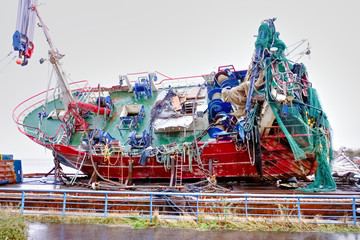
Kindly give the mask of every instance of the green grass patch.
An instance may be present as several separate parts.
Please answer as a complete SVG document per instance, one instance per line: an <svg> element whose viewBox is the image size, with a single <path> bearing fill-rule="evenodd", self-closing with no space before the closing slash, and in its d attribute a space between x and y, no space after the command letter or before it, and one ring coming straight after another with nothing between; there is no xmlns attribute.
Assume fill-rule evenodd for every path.
<svg viewBox="0 0 360 240"><path fill-rule="evenodd" d="M246 221L235 221L231 219L223 220L209 220L201 219L197 222L190 217L186 217L176 220L163 219L159 216L155 214L152 220L133 217L129 218L125 218L110 216L106 218L96 217L68 216L63 217L54 215L26 215L21 218L30 222L40 222L82 224L103 224L123 226L130 226L134 228L164 227L190 229L207 230L215 229L213 230L228 229L247 231L267 231L300 232L304 231L327 232L360 232L360 227L356 227L351 225L317 224L310 224L304 223L300 224L297 222L271 222L263 218L253 219Z"/></svg>
<svg viewBox="0 0 360 240"><path fill-rule="evenodd" d="M183 216L182 218L175 220L162 219L159 215L155 213L152 220L134 217L126 218L111 216L106 218L85 216L68 216L62 217L58 215L20 215L4 211L0 213L0 240L5 239L26 239L28 235L28 231L27 222L57 223L80 224L101 224L121 226L130 226L134 228L166 227L173 228L208 230L212 230L229 229L247 231L261 231L296 232L310 231L319 232L360 232L360 227L349 225L319 224L312 224L293 222L270 221L263 218L251 219L247 221L235 221L234 219L218 220L220 219L205 220L205 216L196 221L190 216Z"/></svg>
<svg viewBox="0 0 360 240"><path fill-rule="evenodd" d="M20 240L27 239L28 233L28 227L24 219L24 217L19 214L12 214L6 211L0 211L0 240Z"/></svg>

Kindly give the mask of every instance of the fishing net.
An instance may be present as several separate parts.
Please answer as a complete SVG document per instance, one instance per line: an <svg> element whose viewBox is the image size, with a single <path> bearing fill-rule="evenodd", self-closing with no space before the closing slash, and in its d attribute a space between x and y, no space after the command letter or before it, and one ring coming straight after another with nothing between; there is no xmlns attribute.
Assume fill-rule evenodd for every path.
<svg viewBox="0 0 360 240"><path fill-rule="evenodd" d="M272 43L273 37L273 31L268 25L268 24L263 23L259 28L259 32L264 32L264 36L258 36L258 37L255 43L255 47L257 48L260 46L264 48L270 48Z"/></svg>
<svg viewBox="0 0 360 240"><path fill-rule="evenodd" d="M333 156L330 132L330 126L325 114L322 112L311 107L317 106L321 110L317 96L315 89L309 88L311 95L309 93L309 98L315 101L309 100L309 106L298 104L295 100L290 108L289 106L287 115L281 114L281 104L274 101L269 101L269 103L275 116L277 122L288 141L296 161L300 161L307 158L307 154L315 154L318 164L315 181L310 185L305 188L299 189L307 192L322 191L332 191L336 189L336 185L331 175L331 170L328 160L332 160Z"/></svg>
<svg viewBox="0 0 360 240"><path fill-rule="evenodd" d="M295 79L290 79L291 75L285 74L292 66L284 56L283 52L286 47L284 43L278 39L278 34L272 34L271 29L264 23L259 29L265 29L266 37L256 41L255 45L268 48L276 46L277 48L276 52L268 58L263 65L266 72L266 83L265 88L268 102L275 116L277 123L287 139L296 161L300 161L307 158L307 155L315 155L318 165L314 182L306 187L298 189L308 192L323 191L332 191L336 189L336 184L332 177L329 163L332 159L333 155L330 131L330 125L326 116L322 109L316 90L310 86L304 85L299 89L295 89ZM280 101L274 94L274 89L287 97ZM303 102L295 97L303 94L303 89L305 98ZM305 68L301 68L300 71L305 71ZM275 70L277 77L275 77L274 70ZM273 68L276 64L276 69Z"/></svg>
<svg viewBox="0 0 360 240"><path fill-rule="evenodd" d="M281 40L279 38L279 33L277 32L274 33L272 28L269 27L268 24L264 23L259 28L259 33L262 32L264 33L264 37L259 35L255 43L255 47L257 48L260 46L264 49L269 49L272 47L276 47L277 49L274 55L274 56L279 57L281 57L286 47L285 43Z"/></svg>

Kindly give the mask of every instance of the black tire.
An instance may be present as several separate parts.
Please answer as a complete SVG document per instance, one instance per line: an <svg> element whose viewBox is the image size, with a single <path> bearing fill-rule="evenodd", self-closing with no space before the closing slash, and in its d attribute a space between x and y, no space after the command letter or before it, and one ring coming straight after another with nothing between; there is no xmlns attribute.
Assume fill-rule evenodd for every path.
<svg viewBox="0 0 360 240"><path fill-rule="evenodd" d="M352 184L355 182L352 180L355 174L356 173L348 173L346 177L346 180L348 184Z"/></svg>

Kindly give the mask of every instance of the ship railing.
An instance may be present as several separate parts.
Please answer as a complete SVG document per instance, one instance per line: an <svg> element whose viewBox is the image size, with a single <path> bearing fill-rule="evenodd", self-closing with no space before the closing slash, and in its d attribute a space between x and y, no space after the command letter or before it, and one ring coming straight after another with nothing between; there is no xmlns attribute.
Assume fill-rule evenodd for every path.
<svg viewBox="0 0 360 240"><path fill-rule="evenodd" d="M92 91L92 88L87 86L87 85L80 91L76 92L76 97L75 101L78 102L87 102L87 101L89 97L89 93L93 92Z"/></svg>
<svg viewBox="0 0 360 240"><path fill-rule="evenodd" d="M207 75L198 75L185 77L181 77L173 78L161 73L157 71L154 72L157 74L159 80L155 82L155 86L158 88L167 88L170 86L175 88L180 87L196 86L204 83L206 78L207 78ZM138 73L132 73L126 75L128 76L132 76L148 74L148 72L140 72ZM130 80L130 83L134 84L137 80Z"/></svg>
<svg viewBox="0 0 360 240"><path fill-rule="evenodd" d="M13 119L17 125L19 131L40 144L46 144L50 140L43 131L36 126L32 126L24 124L25 118L31 113L35 114L33 110L39 109L39 113L43 118L45 114L45 109L44 105L48 102L60 99L60 95L57 90L57 88L52 88L47 91L44 91L35 95L32 97L25 100L18 105L13 111L12 115ZM83 91L85 86L87 85L87 80L75 82L69 84L71 91L75 93L77 91ZM62 128L65 126L61 126L58 128ZM57 132L61 130L58 129Z"/></svg>
<svg viewBox="0 0 360 240"><path fill-rule="evenodd" d="M170 86L175 88L178 87L185 87L201 85L205 82L205 75L200 75L196 76L183 77L175 78L166 78L154 84L159 88L167 88Z"/></svg>
<svg viewBox="0 0 360 240"><path fill-rule="evenodd" d="M284 84L289 84L294 82L293 74L290 70L287 62L285 62L285 69L287 69L287 71L282 72L274 70L274 65L275 64L271 63L272 71L273 74L271 75L277 80L275 81L280 83L280 86L278 83L276 84L282 88L283 83ZM283 81L280 79L291 79L288 81Z"/></svg>
<svg viewBox="0 0 360 240"><path fill-rule="evenodd" d="M157 221L175 219L202 221L215 221L232 223L243 222L291 223L306 224L322 224L345 225L358 227L360 220L360 195L320 194L246 194L224 193L203 193L169 192L99 191L58 189L34 189L0 188L0 208L23 214L40 215L53 214L61 217L70 216L111 217L134 218L143 218L152 221L156 218Z"/></svg>
<svg viewBox="0 0 360 240"><path fill-rule="evenodd" d="M276 139L285 138L286 136L283 132L280 126L271 126L269 127L264 127L263 133L261 138L265 138L263 139L270 138L274 138ZM291 136L295 138L298 137L304 137L313 135L311 130L309 130L303 133L299 133L299 131L295 131L296 128L301 129L299 128L304 128L307 126L302 125L286 125L286 127L288 130ZM329 136L329 130L325 130L325 135ZM312 126L308 126L310 129L311 127Z"/></svg>
<svg viewBox="0 0 360 240"><path fill-rule="evenodd" d="M263 134L261 138L266 139L268 138L277 139L285 138L286 136L283 132L280 126L272 126L268 127L264 127L264 129ZM290 135L293 137L305 137L309 135L313 135L310 133L295 133L294 131L290 130ZM286 125L287 130L288 129L303 128L305 127L302 125ZM270 133L271 131L271 135Z"/></svg>

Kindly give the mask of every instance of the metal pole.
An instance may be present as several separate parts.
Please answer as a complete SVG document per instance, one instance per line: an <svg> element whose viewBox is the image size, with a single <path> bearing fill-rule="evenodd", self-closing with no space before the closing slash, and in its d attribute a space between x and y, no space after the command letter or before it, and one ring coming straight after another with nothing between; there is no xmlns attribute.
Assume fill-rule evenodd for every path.
<svg viewBox="0 0 360 240"><path fill-rule="evenodd" d="M46 26L42 20L36 7L35 5L32 9L36 14L40 22L40 24L50 48L49 54L50 56L50 61L55 69L56 72L58 77L59 88L61 89L62 98L64 105L65 108L68 109L68 105L72 102L73 102L73 98L70 89L69 85L66 79L66 76L60 65L58 64L58 60L62 57L61 55L57 53L57 51L54 46L49 34L48 30Z"/></svg>
<svg viewBox="0 0 360 240"><path fill-rule="evenodd" d="M247 196L245 196L245 208L246 222L248 219L248 214L247 201Z"/></svg>
<svg viewBox="0 0 360 240"><path fill-rule="evenodd" d="M65 215L66 201L66 192L64 192L63 199L63 204L62 213L62 217L66 216Z"/></svg>
<svg viewBox="0 0 360 240"><path fill-rule="evenodd" d="M353 197L352 205L353 215L353 222L355 226L357 226L357 222L356 211L356 206L355 202L356 204L355 197Z"/></svg>
<svg viewBox="0 0 360 240"><path fill-rule="evenodd" d="M133 161L132 159L128 161L128 176L126 180L125 185L127 185L128 186L133 184Z"/></svg>
<svg viewBox="0 0 360 240"><path fill-rule="evenodd" d="M211 159L209 159L209 166L208 164L209 169L208 169L210 173L211 177L213 174L213 160Z"/></svg>
<svg viewBox="0 0 360 240"><path fill-rule="evenodd" d="M152 206L153 204L152 199L153 201L153 195L150 195L150 221L152 221Z"/></svg>
<svg viewBox="0 0 360 240"><path fill-rule="evenodd" d="M168 186L173 187L176 183L176 178L177 178L175 170L175 158L170 158L171 164L171 172L170 185Z"/></svg>
<svg viewBox="0 0 360 240"><path fill-rule="evenodd" d="M25 193L26 192L22 191L22 195L21 206L21 214L23 215L24 214L24 210L25 198Z"/></svg>
<svg viewBox="0 0 360 240"><path fill-rule="evenodd" d="M196 207L196 211L197 221L199 221L199 197L197 194L197 201L196 205L197 203Z"/></svg>
<svg viewBox="0 0 360 240"><path fill-rule="evenodd" d="M108 217L107 216L107 212L108 202L108 194L105 194L105 199L104 214L104 218Z"/></svg>
<svg viewBox="0 0 360 240"><path fill-rule="evenodd" d="M300 208L301 210L300 205L300 199L301 198L297 197L297 202L298 214L299 224L301 224L301 213Z"/></svg>

